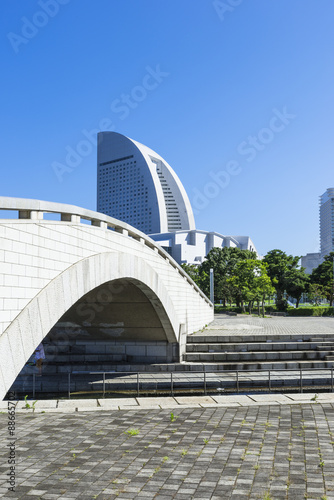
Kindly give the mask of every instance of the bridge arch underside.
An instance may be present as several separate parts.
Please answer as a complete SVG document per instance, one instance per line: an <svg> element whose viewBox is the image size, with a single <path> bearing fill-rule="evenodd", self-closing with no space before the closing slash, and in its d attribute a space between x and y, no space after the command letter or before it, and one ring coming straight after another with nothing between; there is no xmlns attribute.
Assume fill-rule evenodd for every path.
<svg viewBox="0 0 334 500"><path fill-rule="evenodd" d="M131 366L140 364L165 363L179 361L179 342L177 337L180 326L171 298L158 273L146 262L138 256L124 255L107 252L83 259L70 267L49 283L22 311L0 337L0 348L4 364L0 364L0 399L4 398L7 392L11 387L18 391L20 383L28 380L33 373L38 374L37 367L27 364L41 341L45 347L46 360L43 364L43 375L39 380L42 386L48 375L56 379L58 375L76 370L91 371L114 371L119 364Z"/></svg>
<svg viewBox="0 0 334 500"><path fill-rule="evenodd" d="M53 362L67 364L69 371L76 366L104 370L118 364L137 363L162 363L178 361L178 345L170 322L165 310L156 294L144 284L133 278L122 278L102 284L80 298L59 320L50 331L43 341L48 359L52 358Z"/></svg>

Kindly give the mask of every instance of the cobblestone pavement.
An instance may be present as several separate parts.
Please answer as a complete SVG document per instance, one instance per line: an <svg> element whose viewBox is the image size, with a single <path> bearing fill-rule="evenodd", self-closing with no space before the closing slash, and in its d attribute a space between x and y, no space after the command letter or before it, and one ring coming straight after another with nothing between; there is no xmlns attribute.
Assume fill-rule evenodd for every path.
<svg viewBox="0 0 334 500"><path fill-rule="evenodd" d="M322 394L322 398L311 403L270 405L263 402L249 406L229 407L215 406L154 409L148 408L120 410L71 412L23 413L19 410L16 415L16 491L9 493L7 484L9 441L6 412L0 415L0 433L2 440L0 478L0 496L9 499L104 499L214 499L254 499L265 500L334 499L334 404Z"/></svg>
<svg viewBox="0 0 334 500"><path fill-rule="evenodd" d="M325 333L334 334L334 318L330 317L277 317L259 318L246 315L232 316L216 314L214 320L204 331L204 333L213 334L225 333L228 334L233 332L233 336L239 333L243 335L248 334L289 335L300 334ZM203 334L203 331L199 331L198 334Z"/></svg>

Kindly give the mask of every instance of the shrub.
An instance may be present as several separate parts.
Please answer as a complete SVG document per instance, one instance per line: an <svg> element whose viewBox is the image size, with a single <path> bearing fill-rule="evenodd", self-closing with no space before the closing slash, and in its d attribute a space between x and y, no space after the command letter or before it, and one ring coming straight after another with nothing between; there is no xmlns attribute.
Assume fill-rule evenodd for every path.
<svg viewBox="0 0 334 500"><path fill-rule="evenodd" d="M288 311L288 315L291 316L313 316L317 317L322 316L334 316L333 307L310 307L308 308L289 308Z"/></svg>
<svg viewBox="0 0 334 500"><path fill-rule="evenodd" d="M231 306L233 307L228 306L224 307L223 305L215 305L215 313L224 313L229 312L240 313L242 312L242 308L241 307Z"/></svg>

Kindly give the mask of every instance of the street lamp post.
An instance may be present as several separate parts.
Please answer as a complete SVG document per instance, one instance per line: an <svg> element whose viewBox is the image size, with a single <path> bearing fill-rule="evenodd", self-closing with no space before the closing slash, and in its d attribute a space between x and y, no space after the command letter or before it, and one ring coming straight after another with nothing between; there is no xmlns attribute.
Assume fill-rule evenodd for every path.
<svg viewBox="0 0 334 500"><path fill-rule="evenodd" d="M210 300L214 305L214 272L212 268L210 270Z"/></svg>

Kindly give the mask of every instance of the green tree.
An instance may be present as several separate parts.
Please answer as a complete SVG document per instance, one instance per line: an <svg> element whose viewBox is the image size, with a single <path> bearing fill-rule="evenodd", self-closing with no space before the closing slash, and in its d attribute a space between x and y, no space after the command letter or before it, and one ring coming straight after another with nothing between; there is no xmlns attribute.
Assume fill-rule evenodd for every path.
<svg viewBox="0 0 334 500"><path fill-rule="evenodd" d="M312 272L310 278L312 284L316 284L321 286L325 296L329 301L331 307L333 304L334 287L333 278L333 266L334 252L330 252L330 255L325 256L324 261L316 268Z"/></svg>
<svg viewBox="0 0 334 500"><path fill-rule="evenodd" d="M268 252L262 261L268 264L267 273L271 279L276 290L277 297L276 302L277 307L281 310L286 307L286 303L283 298L283 295L287 285L288 273L294 269L297 269L298 264L300 257L296 256L288 255L284 252L278 249L271 250L273 251Z"/></svg>
<svg viewBox="0 0 334 500"><path fill-rule="evenodd" d="M265 312L264 304L266 297L270 296L275 291L270 278L267 273L267 264L261 261L252 259L246 259L238 262L234 270L234 275L228 278L227 281L233 285L238 291L243 311L245 312L245 302L248 302L249 313L251 314L254 302L258 302L258 311L260 315L260 303L262 303L262 311L263 317Z"/></svg>
<svg viewBox="0 0 334 500"><path fill-rule="evenodd" d="M202 277L202 290L209 290L209 283L210 269L212 268L214 272L214 295L216 300L222 300L225 306L227 301L231 301L235 298L238 302L238 296L235 297L235 289L232 283L227 281L229 277L233 276L234 270L239 261L249 259L256 259L257 257L256 253L248 250L244 250L234 247L228 247L220 248L216 247L211 249L205 260L200 267L200 273ZM203 292L208 295L207 291Z"/></svg>
<svg viewBox="0 0 334 500"><path fill-rule="evenodd" d="M298 268L293 268L288 270L285 277L285 290L287 291L288 295L296 299L296 308L298 308L299 304L302 294L308 291L310 283L310 278L305 272L305 268L296 269Z"/></svg>
<svg viewBox="0 0 334 500"><path fill-rule="evenodd" d="M321 285L319 285L316 283L310 283L308 291L308 298L314 305L319 306L321 302L321 299L326 298L326 293Z"/></svg>

